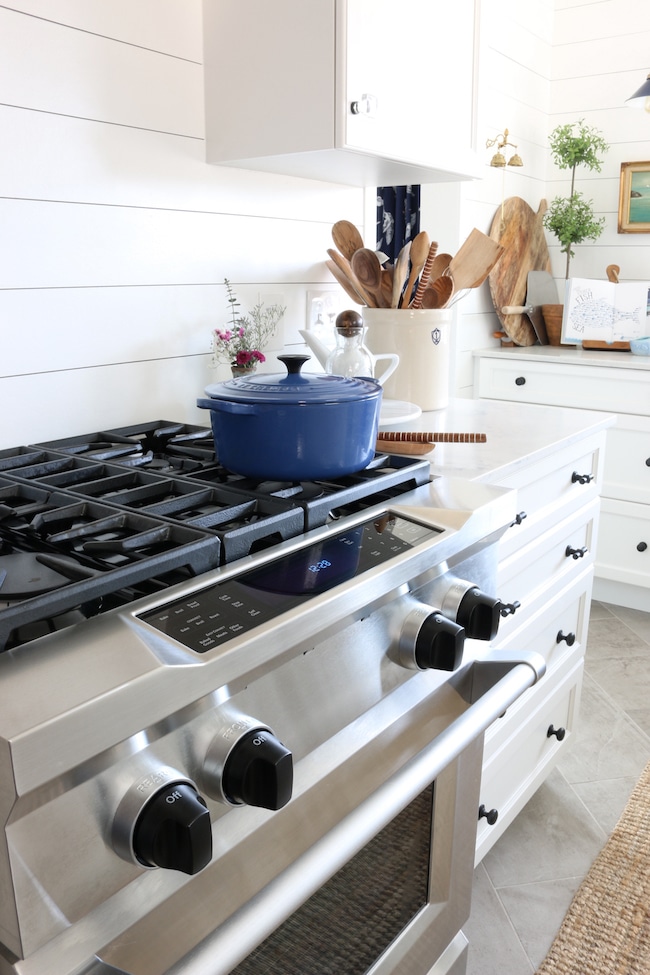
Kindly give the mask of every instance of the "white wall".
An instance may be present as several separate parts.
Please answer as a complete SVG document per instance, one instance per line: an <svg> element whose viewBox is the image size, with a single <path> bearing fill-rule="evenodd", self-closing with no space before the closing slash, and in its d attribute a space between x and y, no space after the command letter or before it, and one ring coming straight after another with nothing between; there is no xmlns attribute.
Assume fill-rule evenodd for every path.
<svg viewBox="0 0 650 975"><path fill-rule="evenodd" d="M0 229L0 448L157 417L205 423L194 403L207 383L223 377L209 367L210 330L225 320L223 277L230 277L244 305L263 297L288 306L280 345L294 343L305 320L307 290L335 287L323 262L334 219L349 218L363 229L368 207L361 189L211 166L204 162L201 0L15 0L0 6ZM622 105L650 71L650 4L643 0L512 0L481 0L479 76L476 128L477 147L507 127L525 162L523 170L491 170L487 148L484 180L423 188L422 226L452 253L474 225L487 232L503 196L522 196L535 210L541 200L567 190L563 174L552 172L547 135L558 122L582 118L600 128L612 146L603 173L581 177L581 187L608 221L600 241L579 247L571 273L602 277L608 263L619 263L622 277L648 276L648 236L616 234L620 162L650 159L650 117ZM457 305L453 371L457 393L472 395L472 350L495 342L491 334L498 325L486 284ZM435 98L454 96L434 76L427 123L435 128ZM552 244L553 270L561 284L564 260Z"/></svg>
<svg viewBox="0 0 650 975"><path fill-rule="evenodd" d="M363 191L348 187L208 166L204 161L201 0L19 0L0 7L0 228L0 448L156 418L206 423L205 414L194 407L206 384L226 376L209 367L210 331L227 320L223 277L230 278L244 306L261 297L288 305L278 347L298 339L297 330L305 325L307 290L323 284L338 291L324 264L333 220L343 218L363 223Z"/></svg>

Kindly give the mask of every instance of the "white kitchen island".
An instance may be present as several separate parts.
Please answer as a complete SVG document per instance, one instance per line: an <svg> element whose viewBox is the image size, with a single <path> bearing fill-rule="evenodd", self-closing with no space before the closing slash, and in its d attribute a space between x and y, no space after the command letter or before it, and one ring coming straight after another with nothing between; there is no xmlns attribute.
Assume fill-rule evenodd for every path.
<svg viewBox="0 0 650 975"><path fill-rule="evenodd" d="M447 409L423 415L395 429L486 433L487 441L481 444L437 444L429 456L433 474L459 477L517 489L517 517L499 542L498 596L504 604L500 628L492 647L515 651L534 650L546 657L547 674L498 720L486 733L481 796L484 814L478 826L476 862L480 861L545 779L572 738L578 716L593 580L607 429L615 423L615 416L590 411L486 400L452 400Z"/></svg>

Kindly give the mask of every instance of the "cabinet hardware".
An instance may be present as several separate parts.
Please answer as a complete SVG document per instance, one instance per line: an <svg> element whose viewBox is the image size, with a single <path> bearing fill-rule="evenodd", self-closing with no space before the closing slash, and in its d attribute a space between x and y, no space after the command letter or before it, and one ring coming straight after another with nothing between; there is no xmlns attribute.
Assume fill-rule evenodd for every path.
<svg viewBox="0 0 650 975"><path fill-rule="evenodd" d="M497 809L487 810L485 805L481 804L479 808L479 812L478 819L485 818L489 826L490 825L494 825L496 823L499 814Z"/></svg>
<svg viewBox="0 0 650 975"><path fill-rule="evenodd" d="M566 558L571 557L575 560L582 558L586 555L588 550L587 547L575 548L568 544L565 551Z"/></svg>
<svg viewBox="0 0 650 975"><path fill-rule="evenodd" d="M526 381L525 377L521 376L520 376L515 379L515 384L519 386L521 386L525 385Z"/></svg>
<svg viewBox="0 0 650 975"><path fill-rule="evenodd" d="M562 741L566 735L566 729L562 727L556 729L551 723L547 731L547 738L554 736L556 737L558 741Z"/></svg>
<svg viewBox="0 0 650 975"><path fill-rule="evenodd" d="M516 514L516 516L514 520L509 527L512 527L516 525L521 525L522 521L527 518L527 514L524 510Z"/></svg>
<svg viewBox="0 0 650 975"><path fill-rule="evenodd" d="M560 644L559 643L563 641L570 647L574 645L576 638L575 633L571 632L565 635L561 629L556 636L556 643Z"/></svg>
<svg viewBox="0 0 650 975"><path fill-rule="evenodd" d="M520 608L521 604L518 600L516 600L509 604L502 604L500 611L501 616L504 617L510 616L515 614L516 610Z"/></svg>
<svg viewBox="0 0 650 975"><path fill-rule="evenodd" d="M643 552L647 550L647 543L644 541L642 541L638 543L636 547L638 552Z"/></svg>
<svg viewBox="0 0 650 975"><path fill-rule="evenodd" d="M650 467L650 457L648 457L645 461L645 465L649 467Z"/></svg>
<svg viewBox="0 0 650 975"><path fill-rule="evenodd" d="M376 116L378 107L378 101L377 97L371 94L364 93L359 100L351 102L350 110L353 115L363 115L372 118Z"/></svg>
<svg viewBox="0 0 650 975"><path fill-rule="evenodd" d="M580 474L576 471L572 472L571 483L576 483L585 484L590 483L593 479L593 474Z"/></svg>

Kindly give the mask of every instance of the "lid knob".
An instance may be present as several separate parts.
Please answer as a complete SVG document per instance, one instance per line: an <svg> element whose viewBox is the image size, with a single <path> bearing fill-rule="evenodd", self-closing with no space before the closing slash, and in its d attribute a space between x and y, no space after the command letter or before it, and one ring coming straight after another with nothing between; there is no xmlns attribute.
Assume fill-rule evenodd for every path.
<svg viewBox="0 0 650 975"><path fill-rule="evenodd" d="M363 320L361 315L357 311L351 310L342 311L336 318L335 325L338 331L344 334L350 334L362 330L363 326Z"/></svg>
<svg viewBox="0 0 650 975"><path fill-rule="evenodd" d="M286 367L289 375L299 375L302 367L311 357L307 355L297 354L284 354L277 357Z"/></svg>

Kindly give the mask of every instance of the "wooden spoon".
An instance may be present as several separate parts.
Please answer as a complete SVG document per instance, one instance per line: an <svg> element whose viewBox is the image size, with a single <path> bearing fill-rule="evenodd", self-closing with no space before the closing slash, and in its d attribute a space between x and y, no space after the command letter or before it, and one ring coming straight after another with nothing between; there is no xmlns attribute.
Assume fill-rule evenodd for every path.
<svg viewBox="0 0 650 975"><path fill-rule="evenodd" d="M349 261L334 249L328 248L327 252L331 260L337 267L344 277L346 277L352 287L360 296L363 304L373 307L377 307L377 302L363 286L354 271Z"/></svg>
<svg viewBox="0 0 650 975"><path fill-rule="evenodd" d="M452 278L446 275L442 275L429 283L425 290L421 300L421 307L425 309L440 309L445 307L453 294L454 288L454 283Z"/></svg>
<svg viewBox="0 0 650 975"><path fill-rule="evenodd" d="M356 291L348 278L332 260L327 260L326 265L334 277L354 303L362 305L366 303L362 297Z"/></svg>
<svg viewBox="0 0 650 975"><path fill-rule="evenodd" d="M403 298L399 306L393 307L400 307L404 304L408 305L411 301L414 285L424 266L429 254L430 246L430 240L426 231L420 231L413 240L410 251L411 271L405 288L403 294Z"/></svg>
<svg viewBox="0 0 650 975"><path fill-rule="evenodd" d="M332 238L340 253L350 262L356 250L363 248L364 244L360 233L356 227L350 221L344 220L340 220L335 223L332 228Z"/></svg>
<svg viewBox="0 0 650 975"><path fill-rule="evenodd" d="M404 285L408 272L409 260L412 248L412 242L409 241L403 246L398 255L394 270L393 279L393 284L391 298L391 307L396 308L400 307Z"/></svg>
<svg viewBox="0 0 650 975"><path fill-rule="evenodd" d="M376 307L386 308L391 306L382 292L381 281L381 264L376 253L368 248L361 248L354 253L351 263L353 273L361 286L367 292L374 298Z"/></svg>

